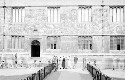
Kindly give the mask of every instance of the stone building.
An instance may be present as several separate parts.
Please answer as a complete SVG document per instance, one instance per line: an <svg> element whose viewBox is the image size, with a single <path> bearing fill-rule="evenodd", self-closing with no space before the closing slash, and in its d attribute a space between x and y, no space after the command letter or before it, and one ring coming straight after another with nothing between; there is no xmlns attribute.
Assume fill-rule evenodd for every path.
<svg viewBox="0 0 125 80"><path fill-rule="evenodd" d="M11 56L11 54L15 54L26 57L41 57L47 55L58 55L63 56L70 55L78 55L80 61L82 62L83 57L91 61L91 60L95 60L99 63L103 62L105 66L105 68L109 68L112 66L109 63L113 62L113 65L116 61L116 66L120 66L120 68L125 66L125 11L125 1L123 0L34 0L0 0L0 55L3 56Z"/></svg>

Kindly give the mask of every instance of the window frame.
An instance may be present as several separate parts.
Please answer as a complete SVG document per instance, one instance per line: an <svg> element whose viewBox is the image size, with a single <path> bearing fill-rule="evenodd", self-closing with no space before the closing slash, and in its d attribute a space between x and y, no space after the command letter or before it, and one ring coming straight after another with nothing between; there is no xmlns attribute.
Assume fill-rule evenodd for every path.
<svg viewBox="0 0 125 80"><path fill-rule="evenodd" d="M25 22L25 7L12 7L11 10L12 11L11 14L12 14L12 19L11 19L12 21L11 21L12 23L24 23ZM13 16L14 15L14 10L16 12L16 9L18 13L15 13L15 16ZM22 13L20 14L20 13ZM17 17L18 16L18 18ZM20 15L20 16L19 16ZM15 18L15 19L14 19ZM18 19L18 20L17 20Z"/></svg>
<svg viewBox="0 0 125 80"><path fill-rule="evenodd" d="M59 50L61 46L60 47L61 43L61 36L47 36L47 50ZM49 39L49 40L48 41L48 39ZM48 47L48 45L49 45L49 46Z"/></svg>
<svg viewBox="0 0 125 80"><path fill-rule="evenodd" d="M92 42L92 36L78 36L78 50L83 50L81 51L88 50L92 50L93 48L92 49L93 42L92 44L93 40Z"/></svg>

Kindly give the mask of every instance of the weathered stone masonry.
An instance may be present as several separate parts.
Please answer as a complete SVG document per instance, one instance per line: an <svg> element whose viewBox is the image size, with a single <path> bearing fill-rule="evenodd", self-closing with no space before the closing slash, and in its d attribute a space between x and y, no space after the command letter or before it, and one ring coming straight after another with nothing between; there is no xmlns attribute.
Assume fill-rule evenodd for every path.
<svg viewBox="0 0 125 80"><path fill-rule="evenodd" d="M124 22L110 22L109 7L111 5L107 5L101 6L103 4L99 3L99 5L93 5L96 3L89 3L91 4L87 6L92 6L92 22L85 22L79 23L78 20L78 10L79 4L74 6L75 5L67 5L69 6L63 5L58 5L60 8L60 12L59 16L60 18L60 22L56 23L48 23L48 17L47 13L48 13L47 7L52 6L48 4L45 6L39 6L32 4L34 3L28 3L27 1L27 6L25 1L21 3L17 3L18 2L13 3L14 1L10 3L10 6L6 1L6 7L3 8L3 3L1 0L0 15L0 52L3 54L13 54L17 53L22 54L27 54L29 58L30 56L31 58L31 42L34 40L38 40L40 43L40 55L48 53L51 54L57 53L55 54L72 54L70 53L80 54L82 53L83 55L90 54L102 55L111 54L116 55L114 54L120 55L115 57L118 58L116 57L123 58L124 58L124 56L120 56L121 54L124 55L125 51L123 50L118 50L120 51L114 50L110 50L110 35L125 35L125 16L124 18ZM16 7L14 6L19 7L20 6L25 7L25 22L21 23L13 23L12 20L12 7ZM92 36L92 50L84 50L82 51L78 49L78 36L80 36L81 35L88 35ZM56 50L48 50L47 47L47 41L46 36L57 35L61 36L60 49ZM14 36L12 35L23 36L25 37L24 45L23 49L11 49L11 36ZM125 12L125 8L124 6L124 10ZM25 3L25 5L22 4Z"/></svg>

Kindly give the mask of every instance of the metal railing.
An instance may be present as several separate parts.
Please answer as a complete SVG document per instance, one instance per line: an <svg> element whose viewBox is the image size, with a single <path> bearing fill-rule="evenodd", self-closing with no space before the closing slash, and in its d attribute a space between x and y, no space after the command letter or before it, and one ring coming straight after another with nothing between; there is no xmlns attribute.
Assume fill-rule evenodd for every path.
<svg viewBox="0 0 125 80"><path fill-rule="evenodd" d="M52 70L56 69L56 67L54 63L52 63L48 65L42 69L41 68L38 72L37 70L37 73L34 73L29 76L28 76L24 79L20 79L23 80L43 80L46 76L52 72Z"/></svg>
<svg viewBox="0 0 125 80"><path fill-rule="evenodd" d="M87 64L87 70L89 71L93 78L93 80L111 80L113 79L108 76L104 74L99 70L101 69L99 69L94 66L90 64Z"/></svg>

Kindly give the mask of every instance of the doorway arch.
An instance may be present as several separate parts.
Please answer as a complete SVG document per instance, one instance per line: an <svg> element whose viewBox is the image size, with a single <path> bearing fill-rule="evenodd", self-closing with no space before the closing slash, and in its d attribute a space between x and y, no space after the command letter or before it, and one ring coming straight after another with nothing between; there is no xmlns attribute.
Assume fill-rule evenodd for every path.
<svg viewBox="0 0 125 80"><path fill-rule="evenodd" d="M40 57L40 42L37 40L33 40L31 43L31 57Z"/></svg>

